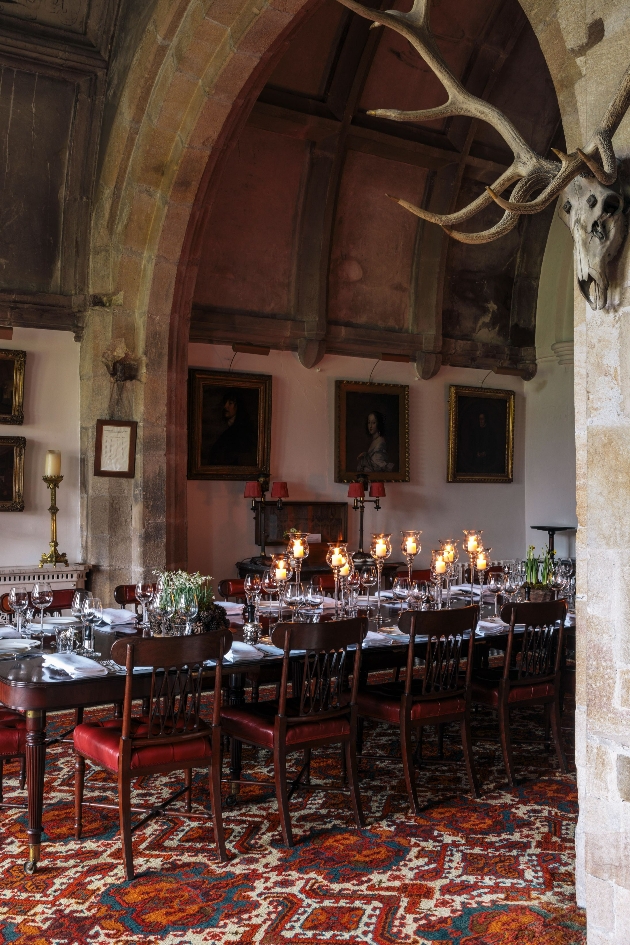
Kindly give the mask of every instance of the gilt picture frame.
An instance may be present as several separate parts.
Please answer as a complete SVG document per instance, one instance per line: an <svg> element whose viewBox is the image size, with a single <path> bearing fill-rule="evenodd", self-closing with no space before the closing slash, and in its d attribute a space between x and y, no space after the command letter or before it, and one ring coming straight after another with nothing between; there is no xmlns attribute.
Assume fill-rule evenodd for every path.
<svg viewBox="0 0 630 945"><path fill-rule="evenodd" d="M272 375L253 374L192 368L189 372L188 479L250 481L269 474L271 445Z"/></svg>
<svg viewBox="0 0 630 945"><path fill-rule="evenodd" d="M463 483L511 483L513 479L514 449L515 395L513 391L506 390L453 386L449 387L449 423L447 481Z"/></svg>
<svg viewBox="0 0 630 945"><path fill-rule="evenodd" d="M17 436L0 437L0 512L20 512L24 510L24 462L26 438Z"/></svg>
<svg viewBox="0 0 630 945"><path fill-rule="evenodd" d="M26 352L21 350L0 349L0 423L20 425L24 423L24 385Z"/></svg>
<svg viewBox="0 0 630 945"><path fill-rule="evenodd" d="M361 474L375 481L405 482L410 480L409 444L409 389L408 385L373 383L337 380L335 386L335 482L352 482Z"/></svg>

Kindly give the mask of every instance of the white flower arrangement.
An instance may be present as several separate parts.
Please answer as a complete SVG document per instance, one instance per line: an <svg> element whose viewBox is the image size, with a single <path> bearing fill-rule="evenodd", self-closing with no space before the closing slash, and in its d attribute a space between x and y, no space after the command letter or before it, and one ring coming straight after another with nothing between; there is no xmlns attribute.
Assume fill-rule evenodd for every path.
<svg viewBox="0 0 630 945"><path fill-rule="evenodd" d="M214 594L212 588L212 576L202 576L199 571L192 574L182 570L173 571L165 570L154 570L153 573L159 580L158 596L169 595L177 602L183 597L188 598L194 596L197 600L200 613L214 602Z"/></svg>

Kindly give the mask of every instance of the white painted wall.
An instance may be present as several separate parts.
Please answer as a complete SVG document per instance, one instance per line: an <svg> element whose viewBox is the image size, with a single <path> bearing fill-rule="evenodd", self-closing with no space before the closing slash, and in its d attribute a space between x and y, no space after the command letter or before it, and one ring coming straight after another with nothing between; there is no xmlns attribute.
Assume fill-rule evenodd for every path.
<svg viewBox="0 0 630 945"><path fill-rule="evenodd" d="M410 386L411 482L386 484L387 496L379 513L370 507L365 515L365 532L389 531L398 539L402 528L421 528L423 550L417 566L428 567L431 549L437 546L438 538L460 537L464 528L481 528L495 558L523 556L525 548L524 444L525 440L524 383L519 379L471 369L444 368L432 381L417 381L412 364L379 362L372 374L372 382L404 383ZM273 375L272 479L287 480L291 499L346 501L348 485L334 482L334 379L368 380L376 361L327 355L316 369L305 370L294 353L272 351L268 357L237 353L232 370ZM515 476L512 485L446 483L448 391L450 384L507 388L516 392ZM235 561L257 553L250 502L243 498L244 482L195 481L188 482L188 522L189 568L220 578L235 576ZM228 346L190 344L189 366L226 370L234 354ZM350 545L356 548L358 536L358 514L349 509Z"/></svg>
<svg viewBox="0 0 630 945"><path fill-rule="evenodd" d="M534 379L525 386L527 416L525 442L525 511L528 539L539 548L544 544L546 535L529 530L529 526L540 524L577 525L576 501L575 431L573 385L574 365L560 365L552 347L555 343L573 342L573 244L569 231L556 215L550 230L540 280L537 311L536 343L538 370ZM556 549L560 556L575 556L575 532L556 534Z"/></svg>
<svg viewBox="0 0 630 945"><path fill-rule="evenodd" d="M26 350L25 397L25 420L22 426L0 424L0 436L24 436L26 440L24 496L25 511L0 513L0 565L33 565L38 563L41 554L49 551L50 531L50 492L42 480L46 449L61 450L63 481L58 491L58 532L59 550L66 553L70 563L80 562L79 488L79 346L70 332L15 328L12 341L0 341L0 349Z"/></svg>

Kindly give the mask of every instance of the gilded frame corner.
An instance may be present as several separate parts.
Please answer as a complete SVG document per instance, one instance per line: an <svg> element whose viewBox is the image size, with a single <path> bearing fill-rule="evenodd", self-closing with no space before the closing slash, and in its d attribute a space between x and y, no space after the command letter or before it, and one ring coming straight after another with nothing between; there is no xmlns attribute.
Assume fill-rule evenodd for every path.
<svg viewBox="0 0 630 945"><path fill-rule="evenodd" d="M515 397L514 391L508 390L467 387L451 385L449 389L448 416L448 447L447 482L468 483L513 483L514 449ZM505 442L502 451L504 458L504 472L500 473L491 473L480 474L474 471L465 472L461 469L460 454L460 446L458 439L459 400L462 397L476 398L488 400L504 400L507 406L506 412Z"/></svg>
<svg viewBox="0 0 630 945"><path fill-rule="evenodd" d="M4 414L0 413L0 424L22 425L24 421L24 382L25 372L26 352L21 350L4 349L0 349L0 361L13 361L12 409L10 414Z"/></svg>
<svg viewBox="0 0 630 945"><path fill-rule="evenodd" d="M0 500L0 512L20 512L24 510L24 460L26 440L24 437L13 436L15 437L0 437L0 446L13 447L13 455L12 500Z"/></svg>

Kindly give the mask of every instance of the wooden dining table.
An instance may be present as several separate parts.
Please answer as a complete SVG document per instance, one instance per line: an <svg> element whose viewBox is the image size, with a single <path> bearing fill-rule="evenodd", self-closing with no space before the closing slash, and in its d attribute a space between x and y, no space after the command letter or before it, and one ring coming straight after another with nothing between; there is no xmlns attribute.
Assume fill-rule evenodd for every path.
<svg viewBox="0 0 630 945"><path fill-rule="evenodd" d="M28 857L24 865L25 872L32 873L36 870L41 854L46 754L46 713L120 704L124 701L126 674L110 672L106 675L86 678L72 678L44 663L41 656L29 654L26 658L0 660L0 703L26 715L26 765L28 821ZM239 704L245 700L245 679L259 673L261 664L279 666L283 660L280 656L271 656L261 660L243 660L223 664L230 704ZM394 645L364 647L362 655L362 674L404 666L406 647ZM102 659L107 659L114 641L127 633L103 632L96 629L94 646ZM151 672L137 672L133 678L133 698L140 700L150 697ZM232 742L229 776L236 794L240 778L241 743ZM237 640L242 634L236 629L234 635ZM493 636L493 645L500 645L499 640ZM419 655L423 647L420 641L417 645ZM213 683L209 675L209 689Z"/></svg>

